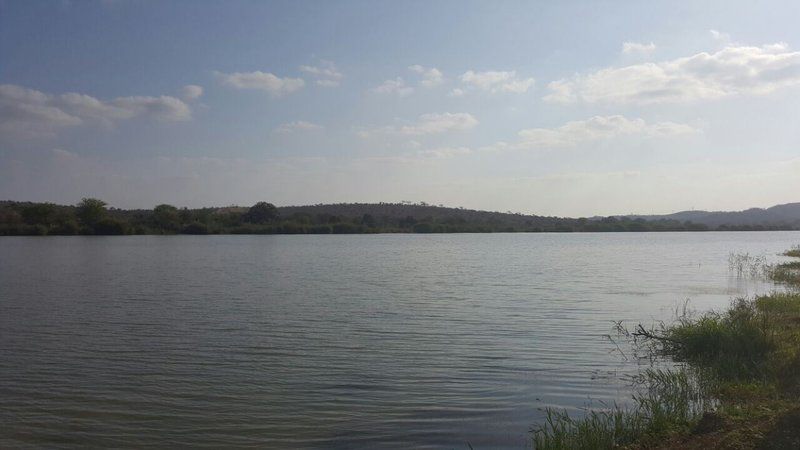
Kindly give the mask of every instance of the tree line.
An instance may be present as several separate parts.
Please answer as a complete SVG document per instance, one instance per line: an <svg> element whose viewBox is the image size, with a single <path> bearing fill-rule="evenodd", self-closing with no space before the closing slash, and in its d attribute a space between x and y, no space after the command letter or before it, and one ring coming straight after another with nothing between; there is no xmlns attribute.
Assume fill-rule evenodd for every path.
<svg viewBox="0 0 800 450"><path fill-rule="evenodd" d="M582 232L704 231L711 229L707 225L673 220L646 220L641 218L609 217L592 219L547 217L438 207L424 204L345 204L279 208L269 202L259 202L250 207L198 208L190 209L161 203L150 210L137 209L129 210L111 208L101 199L85 198L75 205L6 201L0 203L0 235L115 235L138 234L331 234L388 233ZM722 226L713 229L776 229L767 227L742 227Z"/></svg>

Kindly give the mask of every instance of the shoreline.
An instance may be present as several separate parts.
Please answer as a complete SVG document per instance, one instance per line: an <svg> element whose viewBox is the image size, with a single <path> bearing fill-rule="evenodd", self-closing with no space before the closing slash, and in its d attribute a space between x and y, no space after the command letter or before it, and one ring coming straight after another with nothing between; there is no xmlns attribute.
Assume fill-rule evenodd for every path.
<svg viewBox="0 0 800 450"><path fill-rule="evenodd" d="M639 358L650 360L650 367L641 371L632 407L611 407L604 410L591 410L581 417L572 417L564 411L547 410L547 419L532 430L533 449L540 450L595 449L706 449L710 448L751 449L759 448L772 449L800 448L800 340L800 260L756 268L766 277L787 288L785 292L775 292L752 299L734 299L728 310L695 315L687 311L681 312L674 323L646 328L640 324L632 331L618 323L619 338L629 344ZM784 252L783 257L800 258L800 246ZM671 361L676 365L663 370L657 363Z"/></svg>

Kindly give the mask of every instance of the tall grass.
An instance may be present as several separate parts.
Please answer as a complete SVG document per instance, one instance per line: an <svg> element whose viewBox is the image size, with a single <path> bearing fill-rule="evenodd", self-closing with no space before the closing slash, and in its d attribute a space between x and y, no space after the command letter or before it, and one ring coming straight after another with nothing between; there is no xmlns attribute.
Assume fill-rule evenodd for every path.
<svg viewBox="0 0 800 450"><path fill-rule="evenodd" d="M730 253L728 259L729 270L740 277L745 276L749 276L754 278L768 275L770 266L765 255L761 255L755 256L748 253Z"/></svg>
<svg viewBox="0 0 800 450"><path fill-rule="evenodd" d="M759 379L765 376L764 361L775 347L772 316L758 309L758 300L736 299L725 313L709 312L697 318L682 317L673 324L652 336L658 346L657 351L677 361L686 362L695 367L701 368L715 377L725 380L732 379Z"/></svg>
<svg viewBox="0 0 800 450"><path fill-rule="evenodd" d="M595 409L589 410L581 417L572 417L567 412L548 408L544 423L532 431L534 448L542 450L583 450L610 449L645 441L655 441L666 434L687 429L699 420L706 411L713 409L714 403L710 400L705 388L698 380L687 371L680 370L676 371L649 368L640 375L641 388L634 398L634 405L630 407L615 406L600 410Z"/></svg>
<svg viewBox="0 0 800 450"><path fill-rule="evenodd" d="M770 277L775 281L795 286L800 286L800 261L786 262L788 263L779 264L771 268Z"/></svg>
<svg viewBox="0 0 800 450"><path fill-rule="evenodd" d="M668 359L678 363L674 370L645 369L640 376L638 389L632 406L587 411L582 416L574 417L563 411L547 409L544 423L532 430L533 447L538 450L597 449L612 449L631 445L646 446L675 433L684 433L692 429L707 412L716 411L744 393L774 396L776 392L795 392L800 385L800 301L800 293L796 291L778 292L752 299L736 299L726 311L696 315L684 308L673 323L646 329L640 325L631 333L618 324L619 331L634 347L634 353L654 361ZM740 276L765 276L794 288L800 286L800 261L771 266L761 257L731 253L729 267ZM785 255L800 257L800 246L789 251Z"/></svg>
<svg viewBox="0 0 800 450"><path fill-rule="evenodd" d="M786 256L792 257L796 257L800 258L800 246L795 246L788 250L783 254Z"/></svg>

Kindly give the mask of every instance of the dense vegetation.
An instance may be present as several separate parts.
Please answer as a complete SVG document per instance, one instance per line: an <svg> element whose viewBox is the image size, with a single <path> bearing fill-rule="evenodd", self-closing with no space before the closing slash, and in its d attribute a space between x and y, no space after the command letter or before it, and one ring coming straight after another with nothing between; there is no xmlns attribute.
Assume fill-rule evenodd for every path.
<svg viewBox="0 0 800 450"><path fill-rule="evenodd" d="M711 228L706 225L686 221L624 217L586 218L565 218L482 211L409 203L341 204L278 207L266 202L260 202L250 207L236 207L187 209L165 204L155 206L152 210L126 210L110 208L100 199L87 198L73 206L39 203L6 201L0 203L0 235L60 235L181 234L342 234L365 233L452 233L475 232L607 232L740 230L786 229L785 226L722 226Z"/></svg>
<svg viewBox="0 0 800 450"><path fill-rule="evenodd" d="M683 312L674 323L647 329L640 324L633 333L619 326L622 337L629 339L636 355L648 361L675 361L677 366L664 370L648 367L639 378L639 389L632 406L591 410L581 417L573 417L564 412L549 409L546 421L534 430L533 447L540 450L639 448L684 448L697 449L720 448L742 449L761 448L800 448L800 405L797 401L800 387L800 265L797 261L771 266L762 266L762 260L755 259L755 269L739 271L745 274L762 273L787 286L789 290L751 299L736 299L727 311L711 312L698 316ZM784 253L791 257L800 257L800 247ZM748 255L735 261L752 261Z"/></svg>

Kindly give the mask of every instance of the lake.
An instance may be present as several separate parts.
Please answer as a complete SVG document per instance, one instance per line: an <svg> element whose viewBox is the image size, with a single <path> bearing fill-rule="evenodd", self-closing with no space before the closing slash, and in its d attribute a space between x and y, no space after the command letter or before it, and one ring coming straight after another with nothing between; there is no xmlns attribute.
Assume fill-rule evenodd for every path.
<svg viewBox="0 0 800 450"><path fill-rule="evenodd" d="M572 409L628 398L629 388L619 375L635 370L605 337L617 319L632 324L670 318L686 298L698 310L726 307L733 297L769 291L769 283L735 277L727 267L730 252L749 252L778 262L780 252L800 243L800 232L274 236L0 237L0 447L115 447L174 446L306 448L469 448L525 448L531 428L547 405Z"/></svg>

